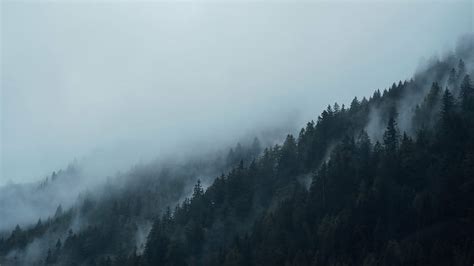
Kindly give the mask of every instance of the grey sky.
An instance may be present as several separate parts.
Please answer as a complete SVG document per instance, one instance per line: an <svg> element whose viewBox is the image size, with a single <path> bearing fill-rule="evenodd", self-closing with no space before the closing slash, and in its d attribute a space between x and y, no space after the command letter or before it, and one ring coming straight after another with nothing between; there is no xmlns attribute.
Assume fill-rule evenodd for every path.
<svg viewBox="0 0 474 266"><path fill-rule="evenodd" d="M0 184L10 181L19 182L34 180L64 166L75 158L85 158L108 169L125 169L139 160L149 160L163 153L186 152L186 147L192 143L192 150L228 143L251 131L274 127L290 121L292 126L301 126L303 122L314 119L329 102L349 103L354 96L367 96L375 89L388 87L393 81L408 78L413 74L420 60L453 48L457 38L473 29L473 1L455 2L336 2L291 3L287 2L238 2L216 3L192 2L122 2L118 3L52 2L44 3L2 1L1 6L1 87Z"/></svg>

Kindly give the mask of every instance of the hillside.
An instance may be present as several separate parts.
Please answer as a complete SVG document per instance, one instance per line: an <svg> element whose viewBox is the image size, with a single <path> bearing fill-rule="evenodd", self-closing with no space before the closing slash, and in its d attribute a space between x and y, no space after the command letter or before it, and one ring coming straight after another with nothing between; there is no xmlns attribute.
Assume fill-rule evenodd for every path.
<svg viewBox="0 0 474 266"><path fill-rule="evenodd" d="M110 179L96 191L85 193L69 208L58 207L55 215L25 228L18 226L0 236L0 264L5 265L313 265L471 265L474 259L474 87L470 77L474 60L474 42L470 39L460 45L454 54L432 62L409 80L397 82L384 91L376 90L372 96L360 100L356 98L348 105L331 104L313 121L308 122L297 136L287 135L283 143L261 149L259 139L232 149L226 157L208 156L184 162L136 167L129 172Z"/></svg>

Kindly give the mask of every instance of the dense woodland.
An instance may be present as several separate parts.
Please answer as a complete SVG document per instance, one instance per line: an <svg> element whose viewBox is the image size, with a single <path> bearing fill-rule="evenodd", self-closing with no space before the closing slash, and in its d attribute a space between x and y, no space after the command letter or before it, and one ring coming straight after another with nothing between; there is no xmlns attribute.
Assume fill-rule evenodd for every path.
<svg viewBox="0 0 474 266"><path fill-rule="evenodd" d="M282 144L263 148L257 139L247 145L239 145L230 151L227 158L207 160L169 167L158 170L145 167L132 170L129 175L134 177L126 185L116 186L112 178L103 188L103 196L84 195L73 208L65 210L59 207L55 215L27 228L16 227L0 237L0 264L9 265L236 265L471 265L474 261L474 88L465 62L472 62L472 45L456 54L434 62L410 80L399 82L382 91L376 90L371 97L360 100L356 98L347 106L335 104L328 106L315 121L309 121L297 136L288 135ZM224 173L212 179L200 180L198 175L212 164L218 165L210 174L218 170ZM187 185L191 180L194 185L191 195L184 197ZM144 231L142 245L135 240L138 231ZM381 128L368 127L375 120L384 122ZM45 248L32 255L35 244Z"/></svg>

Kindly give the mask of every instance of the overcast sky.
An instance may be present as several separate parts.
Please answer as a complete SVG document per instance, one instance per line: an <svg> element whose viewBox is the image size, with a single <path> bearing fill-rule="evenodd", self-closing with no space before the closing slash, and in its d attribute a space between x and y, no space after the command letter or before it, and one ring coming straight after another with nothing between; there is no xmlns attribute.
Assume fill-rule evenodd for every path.
<svg viewBox="0 0 474 266"><path fill-rule="evenodd" d="M473 1L418 2L402 1L353 3L337 1L305 3L263 1L258 3L243 2L209 3L201 1L179 2L154 2L87 3L78 1L41 3L1 1L1 88L0 183L32 181L63 167L75 158L93 161L107 169L124 169L139 161L146 161L162 154L185 150L192 143L192 150L229 143L246 134L285 124L295 127L315 118L328 103L349 103L354 96L369 96L375 89L388 87L393 81L410 78L423 57L427 58L453 48L459 36L473 31Z"/></svg>

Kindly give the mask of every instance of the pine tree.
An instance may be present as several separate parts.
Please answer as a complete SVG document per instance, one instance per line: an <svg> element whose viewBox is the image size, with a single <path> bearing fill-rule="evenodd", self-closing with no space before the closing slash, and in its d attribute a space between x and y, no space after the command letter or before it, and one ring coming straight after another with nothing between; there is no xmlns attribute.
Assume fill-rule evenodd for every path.
<svg viewBox="0 0 474 266"><path fill-rule="evenodd" d="M56 210L54 217L58 217L62 215L63 213L63 209L61 204L59 205L58 206Z"/></svg>
<svg viewBox="0 0 474 266"><path fill-rule="evenodd" d="M195 199L199 199L204 195L204 191L201 184L201 182L198 178L196 185L194 186L192 198Z"/></svg>
<svg viewBox="0 0 474 266"><path fill-rule="evenodd" d="M471 82L470 77L469 75L466 75L463 80L461 86L461 106L463 111L473 111L474 109L474 89Z"/></svg>
<svg viewBox="0 0 474 266"><path fill-rule="evenodd" d="M53 255L51 249L48 249L46 258L45 259L45 263L46 265L50 265L54 263L54 260Z"/></svg>
<svg viewBox="0 0 474 266"><path fill-rule="evenodd" d="M431 112L432 112L439 100L440 92L441 92L441 88L437 82L433 82L430 90L424 101L425 106L428 110L426 111Z"/></svg>
<svg viewBox="0 0 474 266"><path fill-rule="evenodd" d="M451 92L447 89L444 92L442 99L441 115L442 123L446 125L449 124L452 114L454 110L455 104L454 98Z"/></svg>
<svg viewBox="0 0 474 266"><path fill-rule="evenodd" d="M147 238L147 242L144 253L145 260L148 265L165 265L168 246L170 241L168 237L163 233L163 229L162 224L160 219L157 219L154 223L150 232Z"/></svg>
<svg viewBox="0 0 474 266"><path fill-rule="evenodd" d="M383 138L385 148L390 154L394 154L398 147L399 143L399 134L396 121L393 115L390 116Z"/></svg>
<svg viewBox="0 0 474 266"><path fill-rule="evenodd" d="M290 133L286 138L280 152L280 157L278 163L278 170L281 176L290 176L296 174L298 166L297 155L297 146L296 141Z"/></svg>
<svg viewBox="0 0 474 266"><path fill-rule="evenodd" d="M251 157L255 158L256 157L260 154L261 150L261 145L260 140L256 137L255 137L252 143L251 148Z"/></svg>
<svg viewBox="0 0 474 266"><path fill-rule="evenodd" d="M452 87L451 88L455 86L456 82L456 72L455 68L452 68L449 74L448 79L448 86Z"/></svg>
<svg viewBox="0 0 474 266"><path fill-rule="evenodd" d="M350 105L350 110L355 111L357 111L359 109L360 103L358 99L357 98L356 96L352 101Z"/></svg>
<svg viewBox="0 0 474 266"><path fill-rule="evenodd" d="M459 79L464 76L466 71L465 66L465 64L463 60L461 58L458 63L458 65L457 78Z"/></svg>

